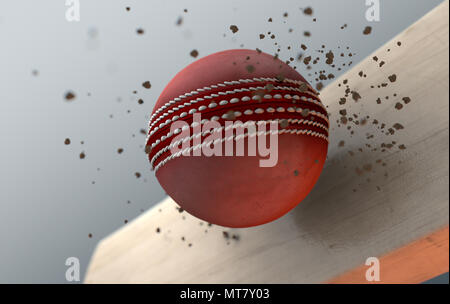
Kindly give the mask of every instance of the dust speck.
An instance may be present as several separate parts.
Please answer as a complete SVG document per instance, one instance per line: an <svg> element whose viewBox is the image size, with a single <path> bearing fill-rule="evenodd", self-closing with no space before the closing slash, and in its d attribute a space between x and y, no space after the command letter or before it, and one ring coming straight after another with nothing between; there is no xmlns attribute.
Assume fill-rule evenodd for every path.
<svg viewBox="0 0 450 304"><path fill-rule="evenodd" d="M142 83L142 86L147 89L150 89L151 87L151 83L148 81L146 81Z"/></svg>
<svg viewBox="0 0 450 304"><path fill-rule="evenodd" d="M365 35L367 35L371 34L372 30L372 27L370 26L366 26L363 31L364 36Z"/></svg>
<svg viewBox="0 0 450 304"><path fill-rule="evenodd" d="M194 49L194 50L191 51L190 54L191 57L195 58L199 55L198 51Z"/></svg>
<svg viewBox="0 0 450 304"><path fill-rule="evenodd" d="M66 91L65 98L68 101L73 101L71 100L75 99L76 96L74 92L72 91L68 91L67 93Z"/></svg>
<svg viewBox="0 0 450 304"><path fill-rule="evenodd" d="M238 32L239 29L238 28L236 25L230 25L230 27L229 27L233 34L237 32Z"/></svg>

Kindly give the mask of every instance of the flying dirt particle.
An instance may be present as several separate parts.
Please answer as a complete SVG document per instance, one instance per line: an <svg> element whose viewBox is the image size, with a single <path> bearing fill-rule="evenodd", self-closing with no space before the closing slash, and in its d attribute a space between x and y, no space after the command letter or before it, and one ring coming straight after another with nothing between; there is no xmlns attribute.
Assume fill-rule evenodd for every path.
<svg viewBox="0 0 450 304"><path fill-rule="evenodd" d="M69 138L66 138L64 142L65 145L69 145L71 142Z"/></svg>
<svg viewBox="0 0 450 304"><path fill-rule="evenodd" d="M229 29L231 30L234 35L236 32L238 32L239 29L238 28L236 25L230 25Z"/></svg>
<svg viewBox="0 0 450 304"><path fill-rule="evenodd" d="M158 226L156 229L156 233L160 233L161 231L161 230Z"/></svg>
<svg viewBox="0 0 450 304"><path fill-rule="evenodd" d="M327 53L326 54L326 64L330 65L333 64L334 56L333 52L331 50Z"/></svg>
<svg viewBox="0 0 450 304"><path fill-rule="evenodd" d="M289 124L287 119L282 119L280 122L280 127L284 129L285 128L289 125L287 124Z"/></svg>
<svg viewBox="0 0 450 304"><path fill-rule="evenodd" d="M145 145L144 152L144 153L148 154L151 153L151 146L147 145L146 147Z"/></svg>
<svg viewBox="0 0 450 304"><path fill-rule="evenodd" d="M143 99L139 99L138 102L138 104L143 104L144 103Z"/></svg>
<svg viewBox="0 0 450 304"><path fill-rule="evenodd" d="M130 11L131 8L128 6L126 7L126 11Z"/></svg>
<svg viewBox="0 0 450 304"><path fill-rule="evenodd" d="M411 101L410 97L403 97L402 99L406 105L407 104L411 102Z"/></svg>
<svg viewBox="0 0 450 304"><path fill-rule="evenodd" d="M259 100L260 101L262 100L264 95L265 95L265 91L260 89L257 90L253 92L252 91L252 96L253 96Z"/></svg>
<svg viewBox="0 0 450 304"><path fill-rule="evenodd" d="M308 49L307 48L307 46L303 44L301 44L301 48L304 50Z"/></svg>
<svg viewBox="0 0 450 304"><path fill-rule="evenodd" d="M91 237L93 236L92 233L89 233L88 236L89 238L93 238Z"/></svg>
<svg viewBox="0 0 450 304"><path fill-rule="evenodd" d="M33 70L32 71L32 75L36 77L37 76L39 75L39 71L35 69Z"/></svg>
<svg viewBox="0 0 450 304"><path fill-rule="evenodd" d="M400 150L405 150L406 148L407 147L403 144L399 145L399 147Z"/></svg>
<svg viewBox="0 0 450 304"><path fill-rule="evenodd" d="M401 123L396 123L393 125L393 129L394 127L397 131L398 130L404 129L403 125L399 124Z"/></svg>
<svg viewBox="0 0 450 304"><path fill-rule="evenodd" d="M190 54L191 57L196 58L198 55L199 54L198 51L194 49L194 50L191 51Z"/></svg>
<svg viewBox="0 0 450 304"><path fill-rule="evenodd" d="M343 116L346 116L347 114L347 113L346 109L343 109L338 112Z"/></svg>
<svg viewBox="0 0 450 304"><path fill-rule="evenodd" d="M139 27L136 31L137 34L139 35L143 35L144 33L144 29L140 28Z"/></svg>
<svg viewBox="0 0 450 304"><path fill-rule="evenodd" d="M308 90L308 85L304 82L302 82L299 86L299 88L297 88L301 91L299 92L307 92Z"/></svg>
<svg viewBox="0 0 450 304"><path fill-rule="evenodd" d="M344 147L345 146L345 142L346 141L342 140L338 143L338 147Z"/></svg>
<svg viewBox="0 0 450 304"><path fill-rule="evenodd" d="M304 33L303 33L305 37L310 37L311 35L312 34L308 31L304 31Z"/></svg>
<svg viewBox="0 0 450 304"><path fill-rule="evenodd" d="M379 67L382 67L385 63L385 61L381 61L379 64Z"/></svg>
<svg viewBox="0 0 450 304"><path fill-rule="evenodd" d="M401 110L403 107L404 106L400 103L398 101L395 105L395 107L397 110Z"/></svg>
<svg viewBox="0 0 450 304"><path fill-rule="evenodd" d="M346 98L342 97L341 99L340 97L339 103L340 105L344 105L346 102Z"/></svg>
<svg viewBox="0 0 450 304"><path fill-rule="evenodd" d="M272 91L274 89L274 85L272 84L267 84L264 88L268 93Z"/></svg>
<svg viewBox="0 0 450 304"><path fill-rule="evenodd" d="M284 18L288 17L288 13L286 11L283 15L283 17L286 17Z"/></svg>
<svg viewBox="0 0 450 304"><path fill-rule="evenodd" d="M307 109L303 109L301 113L302 116L306 118L309 114L309 110Z"/></svg>
<svg viewBox="0 0 450 304"><path fill-rule="evenodd" d="M235 113L234 115L234 111L231 110L226 113L225 114L226 119L229 120L235 120L236 118Z"/></svg>
<svg viewBox="0 0 450 304"><path fill-rule="evenodd" d="M128 222L128 220L126 218L124 221L124 224L127 224Z"/></svg>
<svg viewBox="0 0 450 304"><path fill-rule="evenodd" d="M186 13L188 12L188 9L186 9L182 10Z"/></svg>
<svg viewBox="0 0 450 304"><path fill-rule="evenodd" d="M352 91L352 98L356 103L360 98L361 100L361 97L359 93L355 91Z"/></svg>
<svg viewBox="0 0 450 304"><path fill-rule="evenodd" d="M266 38L265 37L265 35L263 34L259 34L259 38L262 39Z"/></svg>
<svg viewBox="0 0 450 304"><path fill-rule="evenodd" d="M276 75L275 79L276 78L278 82L284 82L285 78L286 78L285 75L280 73L281 74Z"/></svg>
<svg viewBox="0 0 450 304"><path fill-rule="evenodd" d="M371 33L372 29L372 27L370 26L366 26L363 31L364 36L365 35L369 35Z"/></svg>
<svg viewBox="0 0 450 304"><path fill-rule="evenodd" d="M273 21L271 17L270 19L269 17L268 22L272 22Z"/></svg>
<svg viewBox="0 0 450 304"><path fill-rule="evenodd" d="M294 172L294 176L298 176L299 175L299 171L298 170L294 170L293 174Z"/></svg>
<svg viewBox="0 0 450 304"><path fill-rule="evenodd" d="M122 148L118 148L117 153L120 154L125 150Z"/></svg>
<svg viewBox="0 0 450 304"><path fill-rule="evenodd" d="M372 59L376 62L378 61L378 57L376 56L375 55Z"/></svg>
<svg viewBox="0 0 450 304"><path fill-rule="evenodd" d="M142 83L142 86L147 89L150 89L151 87L151 83L148 81L146 81Z"/></svg>
<svg viewBox="0 0 450 304"><path fill-rule="evenodd" d="M87 155L83 152L82 151L79 155L80 160L81 159L84 159L86 156Z"/></svg>
<svg viewBox="0 0 450 304"><path fill-rule="evenodd" d="M397 46L401 46L401 42L399 40L397 43Z"/></svg>
<svg viewBox="0 0 450 304"><path fill-rule="evenodd" d="M316 89L319 91L321 91L322 90L324 85L323 84L322 82L318 82L316 85Z"/></svg>
<svg viewBox="0 0 450 304"><path fill-rule="evenodd" d="M307 65L309 64L311 60L311 56L307 56L309 57L305 57L303 61L304 64Z"/></svg>
<svg viewBox="0 0 450 304"><path fill-rule="evenodd" d="M135 174L136 178L140 178L141 177L141 173L137 172L135 172Z"/></svg>
<svg viewBox="0 0 450 304"><path fill-rule="evenodd" d="M310 7L308 7L304 9L303 12L304 14L309 16L313 14L313 9Z"/></svg>
<svg viewBox="0 0 450 304"><path fill-rule="evenodd" d="M66 91L65 98L68 101L72 101L76 96L74 92L72 91L68 91L67 93Z"/></svg>
<svg viewBox="0 0 450 304"><path fill-rule="evenodd" d="M388 78L390 82L395 82L397 78L396 74L393 74L388 77Z"/></svg>
<svg viewBox="0 0 450 304"><path fill-rule="evenodd" d="M246 69L249 73L253 73L255 71L255 67L252 65L248 65L247 64Z"/></svg>
<svg viewBox="0 0 450 304"><path fill-rule="evenodd" d="M227 231L223 231L222 234L225 239L229 239L229 237L230 237L228 232Z"/></svg>
<svg viewBox="0 0 450 304"><path fill-rule="evenodd" d="M140 133L144 135L147 135L147 131L144 129L140 129Z"/></svg>
<svg viewBox="0 0 450 304"><path fill-rule="evenodd" d="M176 24L177 26L181 26L183 22L183 17L179 16L177 19Z"/></svg>

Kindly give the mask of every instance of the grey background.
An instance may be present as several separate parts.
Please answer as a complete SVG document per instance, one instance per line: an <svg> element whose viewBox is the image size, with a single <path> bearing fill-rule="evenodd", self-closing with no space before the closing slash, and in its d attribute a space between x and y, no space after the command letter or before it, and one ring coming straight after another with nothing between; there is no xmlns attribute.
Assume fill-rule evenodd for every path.
<svg viewBox="0 0 450 304"><path fill-rule="evenodd" d="M366 22L364 0L268 1L255 0L223 1L202 0L180 1L155 0L149 1L81 0L81 22L66 22L64 1L15 0L0 2L0 283L65 283L65 259L72 256L80 258L82 277L97 242L162 199L164 193L150 169L143 150L145 136L139 133L141 128L146 129L148 116L160 92L177 71L194 60L189 54L192 49L198 49L200 57L220 50L243 47L253 49L257 47L271 54L276 52L275 40L281 47L280 57L284 60L298 55L301 43L307 44L310 49L319 49L324 43L327 50L350 46L355 64L439 4L441 0L411 0L381 1L381 22ZM259 33L275 32L276 39L259 40ZM63 96L69 89L76 93L76 98L70 103ZM313 6L314 17L305 16L300 9ZM361 33L366 25L373 26L372 34L366 36ZM140 84L148 79L153 87L147 91ZM234 23L240 30L233 35L228 27ZM175 24L180 15L184 18L181 27ZM146 30L143 35L136 35L137 27ZM311 31L311 38L302 37L305 30ZM71 145L64 145L64 138L71 138ZM86 159L78 158L81 151L86 153ZM319 62L312 71L324 68ZM144 98L144 105L137 104L138 98ZM299 65L299 71L306 75L303 65ZM118 148L124 148L122 155L117 153ZM349 24L345 30L339 28L344 24ZM266 22L269 17L274 18L272 23ZM135 172L143 175L136 179ZM306 78L314 83L313 77Z"/></svg>

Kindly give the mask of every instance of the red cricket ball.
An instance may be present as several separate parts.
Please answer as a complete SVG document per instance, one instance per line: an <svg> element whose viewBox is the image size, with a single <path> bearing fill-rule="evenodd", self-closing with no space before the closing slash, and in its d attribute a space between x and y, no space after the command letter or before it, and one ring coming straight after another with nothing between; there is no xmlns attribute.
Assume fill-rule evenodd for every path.
<svg viewBox="0 0 450 304"><path fill-rule="evenodd" d="M230 227L250 227L270 222L285 214L303 200L311 190L319 177L327 155L329 122L327 111L320 101L318 94L301 75L288 65L273 56L255 50L228 50L207 56L187 66L172 79L160 96L151 115L146 148L150 162L162 187L184 210L197 217L213 224ZM258 150L255 156L245 152L243 156L236 156L238 141L244 142L246 152L250 151L250 140L257 135L262 135L257 139L266 138L266 149L273 137L277 135L276 159L276 163L265 167L261 166L261 159L270 157ZM225 131L229 122L239 122L234 131L256 121L263 126L271 123L279 128L274 132L267 126L266 133L257 128L256 133L244 130L244 136L227 136ZM233 156L224 156L224 147L220 148L223 154L211 155L206 153L193 153L225 143L235 143ZM214 132L223 132L218 140L209 140ZM216 127L203 129L208 123ZM201 114L201 120L197 121L194 116ZM173 128L175 123L184 127ZM176 146L178 153L172 152Z"/></svg>

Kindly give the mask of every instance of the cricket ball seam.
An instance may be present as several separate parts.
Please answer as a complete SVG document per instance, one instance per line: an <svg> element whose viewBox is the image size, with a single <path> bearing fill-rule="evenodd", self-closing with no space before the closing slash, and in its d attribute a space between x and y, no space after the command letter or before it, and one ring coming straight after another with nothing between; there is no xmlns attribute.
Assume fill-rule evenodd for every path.
<svg viewBox="0 0 450 304"><path fill-rule="evenodd" d="M207 107L203 105L204 106L201 106L197 109L192 109L190 110L195 110L188 114L181 116L183 117L177 116L171 119L168 119L157 127L156 127L150 132L150 136L147 138L150 138L157 131L161 129L171 123L176 121L180 118L184 118L188 115L192 115L198 111L199 112L200 112L209 108ZM314 110L310 110L308 109L311 114L315 116L317 116L323 119L329 124L329 120L328 120L327 116L320 112L318 112ZM305 108L295 107L288 107L288 109L291 108L295 110L296 111L292 111L288 110L288 112L295 112L300 113ZM279 108L283 108L284 107L278 106L277 109ZM277 112L284 112L281 110ZM267 97L268 100L271 97ZM216 104L214 107L218 106ZM286 108L283 109L287 110ZM251 104L254 105L256 104Z"/></svg>
<svg viewBox="0 0 450 304"><path fill-rule="evenodd" d="M203 87L187 93L181 95L167 102L162 106L155 111L150 118L150 124L153 119L158 113L162 111L167 107L180 101L185 98L198 94L205 91L215 89L221 87L225 87L235 85L243 84L251 82L260 82L267 81L276 82L280 82L280 80L276 78L269 78L259 77L261 78L241 79L233 81L227 81L213 85ZM306 85L308 89L312 91L314 95L318 93L307 83L300 80L295 80L286 78L282 81L286 82L299 85Z"/></svg>
<svg viewBox="0 0 450 304"><path fill-rule="evenodd" d="M290 122L295 123L298 121L298 123L306 123L310 125L316 126L323 129L327 134L329 130L328 127L323 124L309 120L303 119L295 119L289 118L288 117L287 122L292 123ZM157 145L162 142L171 137L175 134L176 135L182 130L176 129L173 132L171 131L165 135L163 135L150 146L150 151ZM254 110L256 111L248 110L244 111L244 115L250 115L253 113L262 113L263 109L258 108ZM210 118L212 119L203 119L201 122L202 125L208 121L218 120L217 119L218 116L214 116ZM234 114L238 118L242 113L238 111L235 111ZM264 120L267 121L280 121L284 119L276 119L274 120ZM194 127L195 122L194 122L190 124L190 127ZM226 113L221 117L225 119L228 117L223 117L228 114ZM291 112L289 109L294 109L291 107L289 107L287 112ZM254 112L257 111L259 112Z"/></svg>
<svg viewBox="0 0 450 304"><path fill-rule="evenodd" d="M189 141L200 135L203 136L210 134L214 132L218 132L227 131L232 128L245 127L252 123L256 121L249 121L239 124L239 123L231 125L230 126L211 129L204 132L196 133L188 137L185 137L177 141L171 143L158 151L152 158L150 162L153 170L155 161L162 155L169 150L178 145L184 142ZM328 134L328 128L324 125L310 120L302 119L285 119L290 124L306 124L315 126L324 129ZM255 122L258 123L263 123L267 124L273 122L281 123L282 119L275 119L273 120L260 120ZM168 136L160 141L161 142L170 137ZM201 126L202 125L207 122L201 122ZM178 129L173 132L175 133Z"/></svg>
<svg viewBox="0 0 450 304"><path fill-rule="evenodd" d="M213 102L208 105L208 107L205 105L199 106L198 109L192 108L187 112L183 112L161 123L156 127L152 129L153 126L150 127L147 137L147 142L149 141L153 134L157 132L158 130L175 121L180 118L184 118L188 115L192 115L198 111L202 111L209 108L213 108L227 105L229 103L237 103L241 101L249 101L250 99L257 100L261 99L259 95L256 95L252 97L248 96L244 96L239 99L237 98L233 98L229 100L223 100L218 103ZM304 97L304 96L285 94L284 99L291 100L289 99L299 100L312 103L316 105L320 105L322 110L326 111L323 104L311 98ZM281 94L274 94L274 96L269 94L265 94L263 99L270 99L274 98L277 99L282 99L283 97ZM311 110L313 114L325 120L329 124L327 116L322 113ZM287 110L289 111L289 107Z"/></svg>
<svg viewBox="0 0 450 304"><path fill-rule="evenodd" d="M242 92L248 92L252 91L265 90L265 87L251 87L247 88L238 88L231 91L225 91L217 92L217 94L213 94L206 96L196 98L184 103L183 105L179 105L171 109L166 112L161 113L154 121L150 119L149 126L149 130L153 127L161 120L171 114L184 108L205 100L215 98L226 95L239 93ZM281 86L274 86L273 90L283 90L294 91L305 94L317 98L317 100L310 97L308 98L304 97L303 101L307 101L315 104L321 107L325 112L326 109L317 96L311 93L298 88L293 87ZM261 97L258 95L254 95L252 99L255 100ZM277 95L276 99L280 99L282 98L281 94L276 94L273 96ZM249 99L241 101L247 101L251 99ZM264 95L270 95L269 93ZM186 112L184 112L179 115L181 115Z"/></svg>
<svg viewBox="0 0 450 304"><path fill-rule="evenodd" d="M261 131L251 134L253 136L264 136L270 134L278 135L285 134L307 135L323 139L328 142L328 138L321 133L309 130L303 129L280 129L282 130L270 131ZM193 150L201 148L204 146L210 145L213 141L208 141L203 143L202 143L195 146L183 149L176 153L171 155L164 159L156 166L152 169L156 172L164 165L169 161L175 158L182 156L184 153L193 151ZM222 143L227 140L238 140L238 138L234 136L230 136L225 138L221 138L219 141ZM248 137L248 133L242 135L239 139Z"/></svg>
<svg viewBox="0 0 450 304"><path fill-rule="evenodd" d="M240 111L233 111L234 116L238 117L242 116L242 111L246 115L252 115L253 113L258 114L263 114L266 110L266 112L271 113L277 112L282 113L286 111L292 113L301 113L306 109L309 116L309 114L316 116L325 120L328 126L322 125L324 130L328 133L329 122L326 116L319 112L313 110L297 107L287 107L287 108L279 106L275 109L272 107L268 107L264 110L261 106L255 109L248 109ZM149 148L148 152L152 151L154 147L174 134L170 130L167 134L163 135L158 139L151 144ZM203 119L202 124L209 120L219 120L219 118L219 116L213 116L209 119ZM228 112L223 114L220 118L224 119L228 119ZM190 127L194 127L193 126L195 122L190 124ZM147 142L147 147L149 144L149 139Z"/></svg>

